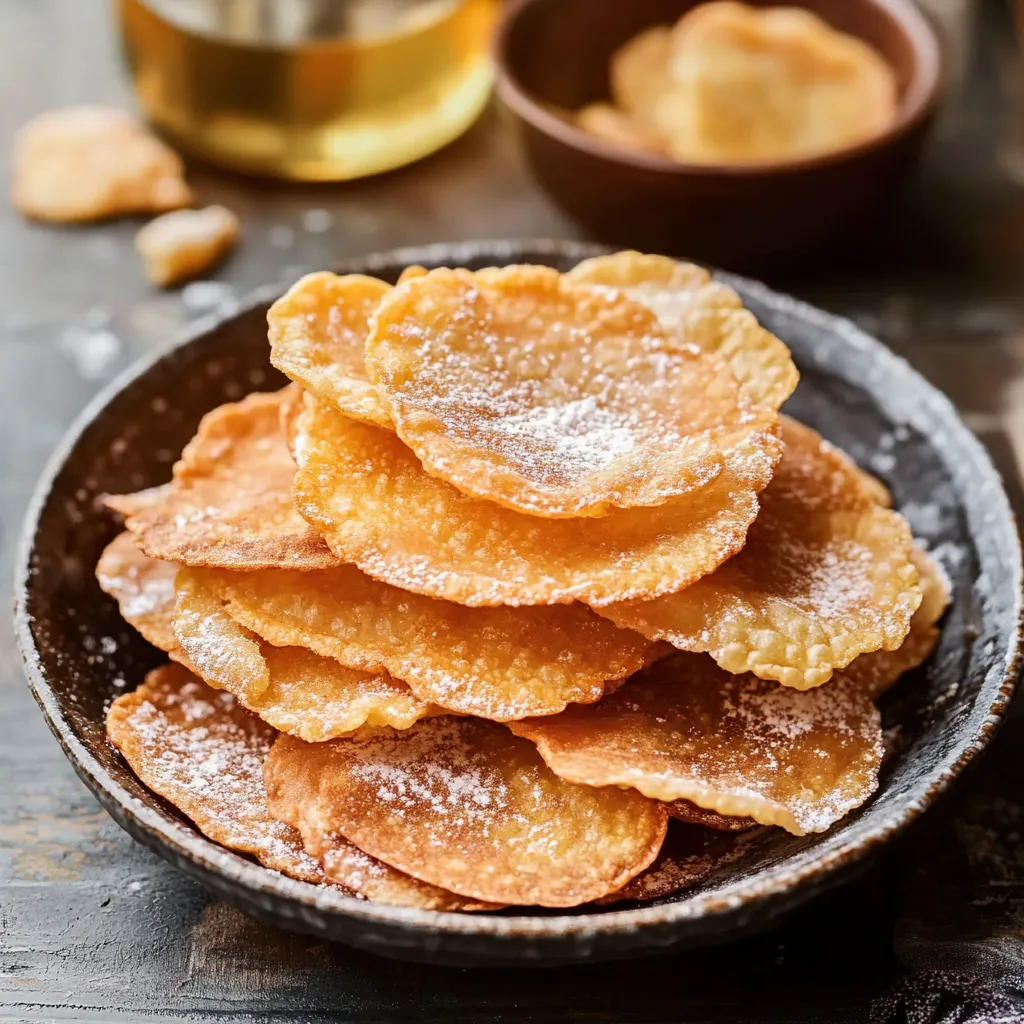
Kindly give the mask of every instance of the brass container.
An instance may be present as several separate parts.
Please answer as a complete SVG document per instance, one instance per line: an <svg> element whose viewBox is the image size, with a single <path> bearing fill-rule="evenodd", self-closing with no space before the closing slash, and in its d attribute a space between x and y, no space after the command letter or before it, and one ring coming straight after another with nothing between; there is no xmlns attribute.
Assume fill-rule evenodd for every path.
<svg viewBox="0 0 1024 1024"><path fill-rule="evenodd" d="M421 158L455 139L473 123L488 100L492 77L488 47L499 0L118 0L125 49L137 97L149 119L183 149L226 167L258 174L307 181L346 180L385 171Z"/></svg>

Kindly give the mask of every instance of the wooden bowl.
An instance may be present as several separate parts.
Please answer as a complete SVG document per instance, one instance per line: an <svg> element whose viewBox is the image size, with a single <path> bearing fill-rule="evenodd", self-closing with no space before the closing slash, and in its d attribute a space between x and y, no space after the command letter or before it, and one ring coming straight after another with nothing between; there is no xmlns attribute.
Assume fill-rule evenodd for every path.
<svg viewBox="0 0 1024 1024"><path fill-rule="evenodd" d="M953 599L933 658L888 693L882 708L886 728L898 727L898 746L886 760L876 797L823 834L798 837L767 828L743 855L688 891L647 904L557 911L520 910L491 914L442 913L362 901L285 877L204 838L179 812L143 786L105 736L104 717L109 701L167 658L123 622L115 602L100 591L93 573L98 556L119 527L94 507L96 495L156 485L170 477L170 456L190 440L203 413L250 390L275 390L284 380L269 364L265 312L280 288L263 289L232 315L207 320L165 350L149 356L101 393L72 427L42 476L28 514L18 568L16 627L30 685L56 738L82 778L122 828L210 890L261 920L395 957L457 965L547 964L615 957L722 940L762 926L844 876L925 810L990 739L1007 706L1019 666L1022 557L1008 500L984 449L958 418L950 403L900 359L851 324L741 278L725 277L765 326L789 343L803 378L787 409L883 476L898 508L913 512L921 539L943 559L953 584ZM564 270L601 249L565 242L481 242L406 250L352 261L340 269L393 279L409 263L474 267L521 262L545 263Z"/></svg>
<svg viewBox="0 0 1024 1024"><path fill-rule="evenodd" d="M801 4L839 29L870 42L895 69L900 92L898 118L886 133L849 148L811 158L753 166L680 163L667 157L634 152L605 142L576 127L550 108L572 111L609 96L608 64L613 52L636 33L652 25L672 23L699 0L634 0L596 4L594 0L515 0L504 15L496 40L498 94L511 113L536 177L558 203L604 242L696 258L731 269L757 267L811 252L876 212L913 163L937 106L942 79L941 46L933 28L911 0L801 0Z"/></svg>

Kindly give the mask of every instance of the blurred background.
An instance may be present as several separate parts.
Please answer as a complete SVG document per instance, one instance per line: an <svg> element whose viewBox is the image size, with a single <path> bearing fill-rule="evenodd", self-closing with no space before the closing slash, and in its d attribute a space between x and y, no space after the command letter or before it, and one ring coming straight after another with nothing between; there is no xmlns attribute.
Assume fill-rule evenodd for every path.
<svg viewBox="0 0 1024 1024"><path fill-rule="evenodd" d="M751 275L856 321L901 353L950 396L992 453L1020 514L1024 427L1024 5L1020 0L816 0L805 5L877 49L894 73L898 96L890 124L867 140L815 155L757 165L685 160L585 132L576 111L609 98L609 67L615 51L646 25L672 22L691 3L654 0L0 0L0 137L17 169L17 131L45 111L88 103L133 112L182 156L195 207L223 206L238 218L238 240L225 257L164 288L149 282L134 239L152 213L69 224L24 215L10 202L0 207L0 577L11 578L20 519L43 463L87 401L137 357L170 341L200 317L230 312L251 289L373 251L433 242L493 238L581 238L687 256ZM206 898L118 831L73 776L24 687L9 623L1 620L0 636L0 1003L21 1019L73 1014L75 1005L204 1011L214 1004L282 1009L301 989L327 1014L343 975L358 1006L420 1011L412 986L426 983L424 974L268 931ZM869 885L803 923L745 947L750 972L775 1019L863 1020L865 977L876 991L893 968L892 919L903 913L885 886ZM487 986L475 982L437 981L471 1020L471 1005L517 1005L514 984ZM983 825L1024 864L1013 793L997 790L1003 809ZM705 958L691 998L710 1007L728 987L724 967ZM824 965L811 935L825 920L846 922L838 959ZM570 1013L579 988L551 985L552 1013ZM158 908L142 907L133 895L144 887L159 893ZM122 863L124 885L110 892L110 862ZM792 980L816 976L799 994Z"/></svg>

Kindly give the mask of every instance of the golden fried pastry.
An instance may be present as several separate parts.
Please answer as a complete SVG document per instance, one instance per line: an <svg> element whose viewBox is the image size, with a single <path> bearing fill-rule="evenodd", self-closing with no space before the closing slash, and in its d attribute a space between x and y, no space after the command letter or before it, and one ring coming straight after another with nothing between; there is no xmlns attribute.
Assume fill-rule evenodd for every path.
<svg viewBox="0 0 1024 1024"><path fill-rule="evenodd" d="M483 911L500 909L503 904L485 902L461 896L408 875L370 856L333 830L328 823L330 815L318 793L321 782L320 762L318 758L295 759L289 759L289 773L283 786L272 787L271 807L275 816L298 830L307 852L321 864L327 880L342 886L365 898L392 905L444 911Z"/></svg>
<svg viewBox="0 0 1024 1024"><path fill-rule="evenodd" d="M425 473L415 456L394 434L350 420L323 403L317 403L301 417L295 495L298 508L342 560L354 563L369 575L406 590L468 605L526 605L585 601L593 606L676 591L710 572L742 547L747 530L757 513L756 493L767 481L770 471L746 480L729 466L712 484L694 493L653 508L619 510L585 524L526 515L466 496L447 483Z"/></svg>
<svg viewBox="0 0 1024 1024"><path fill-rule="evenodd" d="M895 73L881 55L863 40L835 30L812 12L793 7L757 8L729 1L701 4L686 13L671 32L667 72L673 84L656 99L650 121L667 138L671 155L686 162L742 164L812 157L849 147L885 132L896 120L898 93Z"/></svg>
<svg viewBox="0 0 1024 1024"><path fill-rule="evenodd" d="M609 71L612 97L617 107L643 125L653 126L658 101L673 85L668 69L671 52L671 30L666 26L655 26L641 32L625 43L612 55Z"/></svg>
<svg viewBox="0 0 1024 1024"><path fill-rule="evenodd" d="M340 834L373 857L432 885L486 902L570 907L617 891L655 859L665 834L667 817L662 807L631 790L574 785L563 781L546 768L532 745L511 735L503 726L475 719L445 716L425 719L405 731L379 730L324 744L308 744L282 736L265 762L265 776L272 809L285 816L285 806L312 790L316 793L318 819L323 832ZM310 771L319 782L307 782Z"/></svg>
<svg viewBox="0 0 1024 1024"><path fill-rule="evenodd" d="M352 843L335 835L305 843L307 850L319 849L326 880L343 886L368 899L391 905L442 911L489 911L501 909L505 904L490 903L461 896L421 881L367 855Z"/></svg>
<svg viewBox="0 0 1024 1024"><path fill-rule="evenodd" d="M239 222L235 213L222 206L214 205L200 210L178 210L163 214L143 227L136 236L136 248L142 258L147 275L154 284L165 287L199 275L220 261L236 243L239 231Z"/></svg>
<svg viewBox="0 0 1024 1024"><path fill-rule="evenodd" d="M321 742L352 734L363 727L407 728L423 717L441 712L416 696L407 685L384 672L364 672L346 668L336 661L300 647L276 647L262 643L261 651L267 665L270 681L268 687L245 706L278 730L311 742Z"/></svg>
<svg viewBox="0 0 1024 1024"><path fill-rule="evenodd" d="M123 518L131 516L136 516L146 511L157 508L165 504L169 499L172 487L171 483L165 483L127 494L104 494L98 497L99 505L118 514Z"/></svg>
<svg viewBox="0 0 1024 1024"><path fill-rule="evenodd" d="M207 835L280 871L390 905L441 911L494 911L506 906L574 907L670 897L753 850L769 824L799 835L824 831L872 795L884 750L877 697L933 651L950 590L942 568L914 544L885 487L813 431L777 413L799 377L784 344L759 326L734 293L694 265L628 252L584 261L567 276L543 267L445 271L408 267L395 287L363 276L308 275L271 308L272 360L296 381L286 389L220 407L206 416L166 485L105 499L127 526L101 555L96 575L130 624L177 661L113 704L107 730L143 782L185 812ZM656 111L679 29L655 31L617 55L617 88L638 110Z"/></svg>
<svg viewBox="0 0 1024 1024"><path fill-rule="evenodd" d="M566 780L593 786L633 786L649 798L669 802L684 799L727 817L749 817L761 824L780 826L797 835L824 830L867 799L875 789L883 750L880 718L867 689L838 675L827 685L805 693L752 676L727 674L706 656L680 653L660 660L595 706L569 709L556 716L510 723L512 731L535 742L548 765Z"/></svg>
<svg viewBox="0 0 1024 1024"><path fill-rule="evenodd" d="M339 662L298 647L276 647L260 642L254 651L256 638L227 615L218 603L208 618L201 618L187 586L177 597L185 612L177 622L196 661L192 665L175 633L175 565L151 559L142 553L127 532L114 540L102 556L96 572L102 588L117 599L126 621L137 628L143 637L212 685L229 690L246 708L277 729L314 743L349 734L366 725L405 728L427 714L439 712L415 696L407 685L384 672L368 673L345 668Z"/></svg>
<svg viewBox="0 0 1024 1024"><path fill-rule="evenodd" d="M397 280L396 284L401 284L408 280L424 276L429 272L423 265L413 264L408 266L402 271Z"/></svg>
<svg viewBox="0 0 1024 1024"><path fill-rule="evenodd" d="M282 390L279 412L280 425L286 447L294 463L296 445L298 437L298 427L299 419L306 406L307 398L307 393L300 384L293 383Z"/></svg>
<svg viewBox="0 0 1024 1024"><path fill-rule="evenodd" d="M197 674L211 686L229 691L247 706L268 688L270 681L270 673L258 639L224 612L222 604L215 595L197 583L189 570L184 568L179 570L175 585L174 634Z"/></svg>
<svg viewBox="0 0 1024 1024"><path fill-rule="evenodd" d="M576 125L592 135L614 145L640 152L647 152L661 155L665 152L665 142L654 130L607 103L593 103L582 108L575 116Z"/></svg>
<svg viewBox="0 0 1024 1024"><path fill-rule="evenodd" d="M275 646L302 646L353 669L388 673L406 682L420 700L454 711L499 721L556 713L572 702L592 703L602 697L607 681L623 679L647 664L656 645L634 632L618 628L582 605L472 608L417 595L374 580L352 565L315 572L183 570L178 581L178 637L202 676L209 678L194 645L203 645L215 665L229 657L229 650L244 660L244 641L227 644L214 624L219 613L236 633L250 630ZM191 645L180 630L184 629L193 637Z"/></svg>
<svg viewBox="0 0 1024 1024"><path fill-rule="evenodd" d="M346 667L332 657L325 657L299 646L276 646L266 643L231 617L214 591L203 585L201 570L180 569L177 580L173 631L193 670L210 685L228 690L248 709L279 730L315 743L347 735L366 725L407 728L422 717L439 711L420 699L404 683L379 670L361 671Z"/></svg>
<svg viewBox="0 0 1024 1024"><path fill-rule="evenodd" d="M281 425L281 410L291 393L287 389L274 393L254 393L241 401L220 406L204 417L195 438L187 445L174 469L171 487L164 491L105 498L106 504L125 515L125 525L148 555L185 565L218 566L245 569L285 567L309 569L339 564L319 535L303 520L294 507L291 484L296 470Z"/></svg>
<svg viewBox="0 0 1024 1024"><path fill-rule="evenodd" d="M181 666L171 665L151 671L141 687L114 700L107 717L107 733L141 781L188 816L207 837L220 844L252 855L265 866L306 882L325 881L319 864L304 851L298 832L269 814L261 767L276 733L271 727L245 713L230 694L209 689Z"/></svg>
<svg viewBox="0 0 1024 1024"><path fill-rule="evenodd" d="M925 662L936 646L940 635L937 625L950 602L950 584L942 568L921 547L915 547L911 557L919 572L922 600L911 619L909 634L900 647L893 651L881 650L858 657L844 671L844 675L854 680L876 700L904 674L916 668Z"/></svg>
<svg viewBox="0 0 1024 1024"><path fill-rule="evenodd" d="M15 136L11 165L11 198L16 208L27 217L50 222L78 222L95 220L125 214L161 212L189 205L193 196L183 177L182 159L129 114L117 109L95 106L76 106L44 112L23 126Z"/></svg>
<svg viewBox="0 0 1024 1024"><path fill-rule="evenodd" d="M387 903L441 910L497 909L492 905L465 899L424 884L369 857L339 836L315 836L315 843L268 810L262 763L276 736L273 729L242 711L229 694L209 689L181 667L171 666L152 671L143 687L114 701L108 716L108 734L141 780L191 818L204 834L223 845L254 855L265 866L310 883L330 882L348 892Z"/></svg>
<svg viewBox="0 0 1024 1024"><path fill-rule="evenodd" d="M705 268L665 257L626 251L584 260L567 273L568 278L582 283L617 289L652 309L668 334L725 360L754 403L778 409L795 389L799 376L788 349L780 340L760 326L732 289L713 280Z"/></svg>
<svg viewBox="0 0 1024 1024"><path fill-rule="evenodd" d="M620 890L595 901L601 904L617 903L628 900L648 901L664 897L697 885L720 867L738 859L744 854L747 845L746 838L675 822L670 822L664 843L655 861Z"/></svg>
<svg viewBox="0 0 1024 1024"><path fill-rule="evenodd" d="M174 585L177 568L175 564L150 558L141 551L130 533L122 532L106 547L97 564L96 575L101 588L116 600L123 618L141 634L146 641L169 653L178 646L173 627L173 616L175 597Z"/></svg>
<svg viewBox="0 0 1024 1024"><path fill-rule="evenodd" d="M917 571L911 560L912 536L905 519L876 502L874 490L862 487L861 472L814 431L786 417L783 432L787 452L761 498L761 510L742 551L717 570L684 590L652 601L601 607L601 612L619 624L688 651L707 652L729 673L749 672L800 689L819 686L864 652L898 649L907 635L911 617L921 600Z"/></svg>
<svg viewBox="0 0 1024 1024"><path fill-rule="evenodd" d="M334 404L345 414L355 419L390 428L392 422L365 370L364 347L371 317L390 288L385 282L362 275L339 276L329 272L316 272L302 278L270 307L268 318L272 364L321 400Z"/></svg>
<svg viewBox="0 0 1024 1024"><path fill-rule="evenodd" d="M669 343L652 311L617 294L576 286L550 268L516 266L476 271L437 269L393 289L380 303L366 343L366 369L405 444L411 448L427 471L465 494L540 517L602 516L615 508L656 505L704 487L722 471L723 457L743 457L773 465L779 456L774 415L751 407L725 364L692 347Z"/></svg>

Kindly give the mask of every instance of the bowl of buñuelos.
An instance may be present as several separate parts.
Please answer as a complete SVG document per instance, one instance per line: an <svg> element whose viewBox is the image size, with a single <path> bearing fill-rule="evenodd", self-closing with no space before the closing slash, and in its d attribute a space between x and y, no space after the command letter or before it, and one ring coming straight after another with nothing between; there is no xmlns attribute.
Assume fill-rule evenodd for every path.
<svg viewBox="0 0 1024 1024"><path fill-rule="evenodd" d="M76 769L123 828L216 893L263 919L390 955L452 963L561 962L706 942L758 927L840 878L921 813L990 738L1013 689L1020 640L1021 562L1013 519L996 471L947 401L900 360L853 326L743 279L712 275L692 263L567 243L494 243L428 247L365 258L265 292L135 367L84 412L44 474L28 517L18 585L17 625L30 685Z"/></svg>
<svg viewBox="0 0 1024 1024"><path fill-rule="evenodd" d="M885 204L913 164L939 102L942 80L941 46L934 29L912 0L806 0L797 7L755 1L751 5L725 0L642 0L627 4L592 4L582 0L519 0L508 7L497 36L498 93L510 113L536 178L564 209L604 241L693 256L721 266L751 267L807 254L858 229Z"/></svg>

